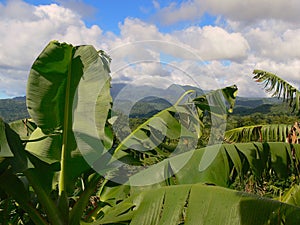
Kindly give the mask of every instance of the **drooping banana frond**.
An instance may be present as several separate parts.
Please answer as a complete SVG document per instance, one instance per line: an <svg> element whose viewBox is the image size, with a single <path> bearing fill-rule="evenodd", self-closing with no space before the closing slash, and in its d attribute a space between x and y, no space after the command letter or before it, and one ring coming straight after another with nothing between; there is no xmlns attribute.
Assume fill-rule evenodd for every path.
<svg viewBox="0 0 300 225"><path fill-rule="evenodd" d="M104 217L91 223L82 223L86 225L111 224L118 224L143 225L157 224L176 225L183 224L190 225L201 224L205 225L218 224L254 224L258 225L269 224L297 224L300 219L300 208L292 205L285 204L281 202L220 187L210 186L198 184L192 185L178 185L167 187L156 188L149 190L144 190L131 196L129 198L113 207L105 213Z"/></svg>
<svg viewBox="0 0 300 225"><path fill-rule="evenodd" d="M230 176L233 170L237 172L236 176L243 177L250 171L256 178L260 179L263 173L272 171L278 178L287 178L293 168L299 167L300 157L300 145L278 142L267 142L265 143L255 142L243 143L230 144L214 145L199 149L192 152L188 152L169 158L146 169L130 178L130 184L134 186L145 186L151 184L168 185L168 177L173 174L173 179L176 184L207 183L214 184L220 186L227 187L235 178ZM214 155L213 160L210 161L204 170L200 170L200 164L202 163L205 153ZM246 164L250 166L246 170L245 166ZM295 170L294 173L300 173Z"/></svg>
<svg viewBox="0 0 300 225"><path fill-rule="evenodd" d="M169 155L164 155L162 147L171 152L178 150L180 152L192 150L196 149L197 141L202 136L203 122L203 117L205 110L215 115L215 117L222 118L234 105L237 88L234 84L234 86L227 87L213 91L202 96L195 98L191 101L183 102L186 98L185 97L192 92L192 90L185 92L179 99L176 104L159 112L147 120L133 131L126 137L122 140L115 150L115 157L118 158L119 151L132 151L141 152L148 157L159 158L160 155L164 158ZM175 142L170 143L165 141L165 137L169 141L175 140Z"/></svg>
<svg viewBox="0 0 300 225"><path fill-rule="evenodd" d="M229 143L236 142L234 143L241 142L249 142L253 141L266 142L286 142L292 127L292 125L280 124L269 124L267 125L259 125L247 126L241 127L226 131L224 140Z"/></svg>
<svg viewBox="0 0 300 225"><path fill-rule="evenodd" d="M232 112L233 108L234 107L238 89L236 85L232 85L224 88L215 90L198 97L193 100L197 107L203 111L207 110L209 112L215 115L219 114L220 115L226 114L228 112Z"/></svg>
<svg viewBox="0 0 300 225"><path fill-rule="evenodd" d="M119 222L124 221L131 220L134 213L129 210L133 205L128 203L128 196L133 197L137 192L139 195L141 190L153 190L167 186L165 190L171 189L175 186L180 186L191 185L200 183L205 184L211 184L228 188L237 177L243 178L246 174L252 174L259 180L265 174L273 174L280 179L286 179L291 173L298 174L295 168L299 167L300 155L300 145L278 142L272 142L266 143L254 142L252 143L242 143L215 145L200 149L190 152L186 152L164 160L130 177L129 182L124 185L117 184L105 186L99 193L100 199L104 202L108 202L107 206L103 208L100 206L98 212L105 213L104 220L98 220L104 223L119 218ZM213 154L217 152L215 157L205 170L200 170L199 167L205 152ZM144 203L144 199L137 198L136 201ZM203 190L199 191L205 196L207 192ZM226 196L225 189L222 196ZM122 207L128 207L123 211ZM157 196L154 192L152 197ZM223 224L221 223L210 223L213 224ZM96 213L93 217L97 218ZM122 205L117 206L121 202Z"/></svg>
<svg viewBox="0 0 300 225"><path fill-rule="evenodd" d="M299 105L300 97L300 91L298 90L286 81L282 79L276 75L265 71L259 70L254 70L252 73L256 75L252 78L257 82L263 83L265 85L264 87L267 92L273 92L272 96L274 97L283 98L283 102L288 102L293 111L297 113L297 115L300 115L300 109Z"/></svg>
<svg viewBox="0 0 300 225"><path fill-rule="evenodd" d="M114 157L118 159L118 156L123 154L122 151L140 153L148 158L150 157L164 158L168 156L168 153L164 154L163 148L167 148L171 152L175 150L178 146L182 146L182 151L184 147L184 142L196 142L192 145L196 146L197 140L201 135L201 131L203 127L203 123L193 105L189 104L179 104L181 99L182 99L191 92L187 90L181 97L177 102L177 103L159 112L148 119L134 130L119 143L114 152ZM173 143L167 146L169 142ZM169 140L166 143L166 138Z"/></svg>

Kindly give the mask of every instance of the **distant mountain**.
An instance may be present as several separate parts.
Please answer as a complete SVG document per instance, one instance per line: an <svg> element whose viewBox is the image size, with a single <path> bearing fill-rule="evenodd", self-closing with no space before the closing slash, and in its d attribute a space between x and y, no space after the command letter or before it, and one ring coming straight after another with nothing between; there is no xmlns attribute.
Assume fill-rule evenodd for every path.
<svg viewBox="0 0 300 225"><path fill-rule="evenodd" d="M174 104L183 93L188 90L195 90L197 95L202 95L206 92L194 86L183 86L174 84L165 89L157 88L144 85L140 86L131 85L120 83L114 84L113 82L111 89L111 94L114 100L113 111L120 111L132 117L149 117L166 108ZM278 113L289 113L290 109L283 103L281 99L273 98L255 98L237 97L236 104L233 114L236 115L249 115L256 112L265 113L275 112ZM26 106L26 99L24 96L10 99L0 99L0 116L7 122L29 117Z"/></svg>
<svg viewBox="0 0 300 225"><path fill-rule="evenodd" d="M282 103L282 99L274 98L276 97L270 98L254 98L240 97L238 96L236 100L236 107L240 107L238 106L245 107L250 107L252 108L257 107L264 104L277 104Z"/></svg>
<svg viewBox="0 0 300 225"><path fill-rule="evenodd" d="M116 100L131 100L135 101L142 98L153 97L161 98L165 99L170 102L175 103L178 99L185 91L190 90L195 90L196 94L201 96L204 92L200 89L196 87L185 85L185 86L174 84L170 85L168 88L164 89L151 86L143 85L138 85L140 86L130 84L120 83L114 84L113 82L111 89L111 94L113 99Z"/></svg>
<svg viewBox="0 0 300 225"><path fill-rule="evenodd" d="M273 97L274 98L255 98L237 97L235 107L233 113L233 114L238 115L244 116L245 115L249 115L255 113L271 113L278 114L282 113L289 114L291 113L291 109L288 107L286 103L283 103L283 101L284 100Z"/></svg>
<svg viewBox="0 0 300 225"><path fill-rule="evenodd" d="M24 97L17 97L10 99L0 99L0 117L1 117L7 122L9 122L14 121L19 119L28 118L29 116L26 106L26 97L22 96Z"/></svg>

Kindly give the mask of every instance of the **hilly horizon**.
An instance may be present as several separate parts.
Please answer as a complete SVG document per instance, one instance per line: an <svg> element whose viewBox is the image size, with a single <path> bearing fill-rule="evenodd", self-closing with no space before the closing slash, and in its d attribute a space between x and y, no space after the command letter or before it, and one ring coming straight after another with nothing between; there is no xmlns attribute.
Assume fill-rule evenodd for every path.
<svg viewBox="0 0 300 225"><path fill-rule="evenodd" d="M123 83L113 83L111 86L111 95L114 101L113 110L116 111L120 111L135 118L144 117L149 117L166 108L175 103L184 92L188 90L195 90L197 96L202 95L207 92L198 88L193 86L172 84L167 89L158 88L145 85L139 86L130 85ZM255 112L270 112L272 107L278 104L282 104L282 100L275 98L250 98L237 96L235 108L233 114L248 115ZM4 120L8 122L29 117L26 105L26 96L20 96L6 99L0 99L0 115Z"/></svg>

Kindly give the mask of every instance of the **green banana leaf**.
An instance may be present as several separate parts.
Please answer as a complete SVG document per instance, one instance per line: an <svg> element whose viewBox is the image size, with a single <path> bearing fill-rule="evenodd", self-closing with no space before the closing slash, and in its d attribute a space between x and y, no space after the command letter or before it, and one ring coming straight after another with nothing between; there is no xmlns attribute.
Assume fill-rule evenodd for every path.
<svg viewBox="0 0 300 225"><path fill-rule="evenodd" d="M300 98L300 91L287 82L276 75L262 70L254 70L253 72L254 76L253 79L257 82L263 83L265 85L264 87L267 92L273 92L272 96L277 96L275 97L281 98L282 97L284 102L288 102L293 111L297 113L297 115L300 115L300 104L299 106Z"/></svg>
<svg viewBox="0 0 300 225"><path fill-rule="evenodd" d="M20 138L18 134L6 123L0 118L0 169L4 171L10 165L15 173L19 172L23 172L24 170L28 168L28 159L27 159L25 151Z"/></svg>
<svg viewBox="0 0 300 225"><path fill-rule="evenodd" d="M69 205L67 197L72 196L75 182L81 174L90 170L91 166L86 159L100 157L112 144L112 135L106 124L111 106L109 66L110 59L103 51L97 52L91 45L79 46L73 46L69 44L52 41L45 48L32 65L28 79L26 99L28 111L37 127L26 141L26 149L29 153L29 157L34 167L24 172L49 217L49 221L54 224L66 224L70 222L77 225L89 198L85 197L94 189L89 186L94 185L95 181L87 184L86 190L82 193L84 197L78 201L69 216ZM58 184L59 195L57 203L50 198L49 193L55 184ZM91 136L94 140L93 144L89 143ZM54 176L54 173L59 173L59 176Z"/></svg>
<svg viewBox="0 0 300 225"><path fill-rule="evenodd" d="M31 69L28 80L26 99L28 111L34 122L37 124L38 128L32 133L26 146L26 150L48 163L61 162L61 179L65 179L66 182L62 181L63 185L72 187L72 181L82 173L90 168L83 156L90 155L94 156L100 153L91 149L83 152L78 149L74 131L82 130L86 130L86 123L89 118L84 118L77 116L75 120L72 116L81 114L83 110L93 113L94 126L102 136L97 138L109 142L104 134L105 121L111 106L111 100L109 83L110 79L108 67L109 60L105 56L101 55L91 46L74 46L64 43L60 43L56 41L51 41L34 62ZM104 150L99 145L99 152ZM95 119L96 116L105 119ZM85 142L81 138L80 142ZM81 134L76 133L77 136Z"/></svg>
<svg viewBox="0 0 300 225"><path fill-rule="evenodd" d="M212 114L212 118L214 126L211 130L212 137L221 126L225 132L225 124L227 113L234 105L237 88L235 85L215 91L210 92L202 96L198 96L191 101L183 102L181 101L192 91L188 91L181 96L175 105L163 110L147 120L121 141L114 151L114 155L115 159L128 160L128 158L138 156L139 160L143 165L147 165L159 162L165 158L174 156L174 155L193 150L197 147L197 143L202 134L204 127L203 120L203 116L206 111ZM141 166L129 166L129 170L133 170L137 172L143 169ZM221 142L223 137L217 139ZM133 156L126 154L131 152ZM214 144L216 140L210 142Z"/></svg>
<svg viewBox="0 0 300 225"><path fill-rule="evenodd" d="M241 127L226 131L225 134L224 140L231 143L234 142L249 142L253 141L268 142L285 142L292 127L291 125L281 124L270 124L266 125L259 125L247 126Z"/></svg>
<svg viewBox="0 0 300 225"><path fill-rule="evenodd" d="M24 119L15 121L9 123L10 128L16 132L20 137L23 142L24 142L29 139L29 138L33 131L37 128L36 124L31 120L33 119Z"/></svg>
<svg viewBox="0 0 300 225"><path fill-rule="evenodd" d="M180 224L193 225L197 224L210 225L222 225L226 224L235 225L246 225L254 224L258 225L271 224L287 224L292 225L297 224L300 220L300 208L298 207L282 203L278 201L268 199L220 187L201 185L203 184L195 184L193 185L177 185L142 191L133 195L111 209L101 218L91 223L82 223L91 225L110 224L150 225L154 224L165 225L176 225Z"/></svg>
<svg viewBox="0 0 300 225"><path fill-rule="evenodd" d="M131 221L132 225L145 220L145 224L172 224L173 218L177 219L173 224L179 224L178 219L178 214L168 217L168 222L164 223L164 219L159 219L156 217L164 212L154 207L161 204L161 199L153 200L153 197L161 194L157 189L163 187L174 188L169 185L182 186L189 184L202 183L228 187L235 177L231 177L232 170L236 170L238 174L241 178L250 171L259 179L264 171L268 171L273 170L278 177L285 178L289 175L290 169L299 159L300 145L284 143L279 142L277 143L243 143L218 145L195 150L193 154L185 153L167 159L131 177L128 185L131 185L129 190L124 190L125 185L119 186L114 186L110 189L105 187L101 189L107 191L99 193L101 201L108 202L111 206L106 206L97 210L102 213L97 216L104 214L104 219L91 224L96 224L115 223L123 221ZM269 208L268 204L274 202L267 199L263 199L257 196L252 196L254 197L244 209L240 212L247 214L248 207L258 208L263 207ZM254 220L255 216L251 217L251 212L249 215L245 215L246 219L234 219L228 219L228 224L235 224L233 221L236 220L236 224L261 224L265 224L268 220L272 221L276 224L275 218L270 218L262 221ZM205 170L199 170L200 162L204 152L214 150L218 152L217 156ZM141 212L139 216L135 217L135 212L139 211L134 203L123 196L136 196L136 202L143 204L146 201L153 201L153 205ZM200 216L202 207L208 192L203 190L200 198L204 197L197 206L194 211L195 215L195 220L192 224L197 224L196 215ZM223 189L227 190L217 198L212 201L227 209L229 207L222 200L231 190ZM170 204L174 207L168 210L175 213L177 209L176 204L180 204L180 194L178 190L173 194L177 198ZM226 220L222 217L221 219L211 220L204 219L201 224L219 224ZM145 199L139 199L140 195L143 195L144 191L149 191L149 198ZM291 149L296 149L296 159L292 160ZM292 220L289 219L285 224L293 224L298 219ZM209 205L202 208L204 209L215 210ZM245 160L249 164L249 168L245 168ZM288 199L290 205L295 197ZM211 198L216 195L215 192L211 192ZM189 220L187 216L184 225ZM184 206L191 204L185 202ZM227 217L232 214L227 212ZM259 203L255 200L263 200ZM113 217L116 221L110 221ZM233 210L234 205L229 208ZM260 208L264 213L265 209ZM173 180L171 185L169 180ZM281 205L277 201L276 205ZM161 209L165 211L165 206ZM266 214L256 216L266 216ZM101 200L101 194L104 196ZM123 203L117 204L123 200ZM150 210L159 210L157 212ZM149 214L145 212L149 210ZM221 211L221 208L216 211ZM269 216L273 215L270 212ZM148 206L142 205L146 208ZM94 215L94 218L98 217Z"/></svg>
<svg viewBox="0 0 300 225"><path fill-rule="evenodd" d="M25 188L24 183L10 170L6 170L6 171L0 174L0 189L4 190L7 194L14 197L14 200L16 200L22 209L23 208L28 213L34 223L36 224L47 225L46 221L42 217L34 206L31 201L30 194L28 188ZM3 222L5 221L0 221Z"/></svg>
<svg viewBox="0 0 300 225"><path fill-rule="evenodd" d="M200 121L197 114L190 105L186 104L180 105L179 104L183 98L192 91L187 91L182 95L174 106L172 106L163 110L147 120L137 128L123 140L121 142L116 149L115 152L132 148L142 152L146 151L151 150L158 146L163 140L166 137L170 139L178 139L183 136L187 138L196 139L200 137L200 127L203 126L202 121Z"/></svg>
<svg viewBox="0 0 300 225"><path fill-rule="evenodd" d="M180 154L162 161L130 177L129 184L133 186L163 186L168 185L167 179L171 177L176 184L183 184L206 183L213 184L219 186L228 187L235 178L230 176L232 169L236 171L238 176L241 178L250 171L259 179L264 171L274 171L278 178L287 178L300 161L299 155L300 146L297 144L291 144L278 142L258 143L242 143L215 145L193 151ZM204 152L217 152L216 157L208 165L205 169L200 169L200 164L203 159ZM296 154L292 155L292 149L296 149ZM249 167L245 169L245 159Z"/></svg>
<svg viewBox="0 0 300 225"><path fill-rule="evenodd" d="M6 133L6 125L4 121L0 117L0 157L12 157L13 155L13 154L10 149L9 144L7 140Z"/></svg>
<svg viewBox="0 0 300 225"><path fill-rule="evenodd" d="M207 93L201 96L197 97L193 100L197 107L203 111L207 111L213 114L221 116L226 116L228 112L232 112L234 107L238 89L236 85L232 85L227 87L215 90Z"/></svg>
<svg viewBox="0 0 300 225"><path fill-rule="evenodd" d="M288 204L294 205L300 207L300 186L296 184L294 185L287 191L283 197L279 199L281 201Z"/></svg>

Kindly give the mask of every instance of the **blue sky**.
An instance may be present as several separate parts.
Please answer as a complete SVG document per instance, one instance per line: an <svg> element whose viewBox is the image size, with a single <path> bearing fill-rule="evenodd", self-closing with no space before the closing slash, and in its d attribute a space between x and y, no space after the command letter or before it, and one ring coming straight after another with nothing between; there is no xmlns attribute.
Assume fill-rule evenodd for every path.
<svg viewBox="0 0 300 225"><path fill-rule="evenodd" d="M239 96L266 96L261 87L252 82L252 69L263 69L278 74L299 88L300 60L300 1L270 0L252 1L228 0L183 0L179 1L167 0L133 0L129 1L117 0L112 1L102 0L95 1L89 0L60 0L50 1L42 0L38 1L24 0L0 0L0 98L8 98L26 94L26 83L29 71L32 63L47 43L53 39L78 45L83 44L92 44L98 49L102 49L109 53L113 59L111 66L112 72L112 82L122 82L140 84L150 83L155 86L166 85L172 83L195 85L194 81L203 89L213 89L234 84L239 86ZM290 13L282 13L283 8ZM184 74L189 74L192 80Z"/></svg>
<svg viewBox="0 0 300 225"><path fill-rule="evenodd" d="M123 22L127 18L138 18L148 22L157 24L161 32L169 32L172 30L181 29L193 25L202 26L209 25L213 25L215 20L216 20L216 16L213 16L206 13L203 17L195 21L185 21L172 25L164 25L159 22L159 19L155 19L155 13L157 10L153 1L146 0L130 1L118 0L110 1L104 0L66 1L53 1L43 0L39 1L29 0L24 1L37 6L43 4L58 4L67 5L71 2L76 5L84 3L86 6L86 10L83 14L83 18L86 25L89 26L96 24L100 26L104 31L108 31L113 32L116 34L120 34L119 24ZM174 1L166 0L164 1L156 1L160 7L166 7ZM176 5L180 5L183 1L176 1ZM76 8L77 11L81 9Z"/></svg>

